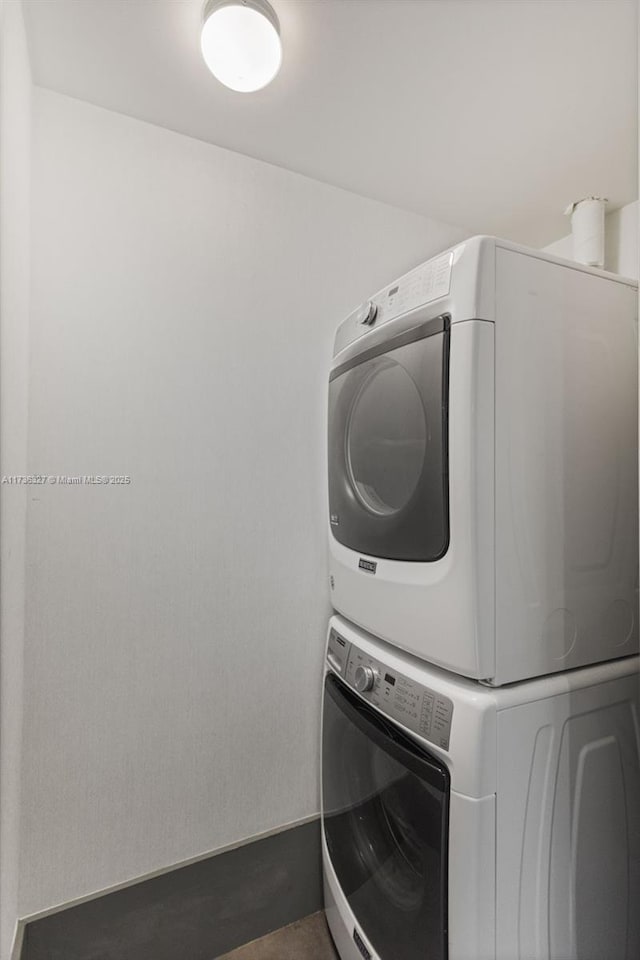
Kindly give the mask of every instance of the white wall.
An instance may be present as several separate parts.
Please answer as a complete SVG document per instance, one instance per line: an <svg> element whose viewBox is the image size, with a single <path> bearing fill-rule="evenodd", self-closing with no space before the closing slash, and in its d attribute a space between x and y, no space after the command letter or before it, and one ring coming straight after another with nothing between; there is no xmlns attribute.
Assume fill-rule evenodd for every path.
<svg viewBox="0 0 640 960"><path fill-rule="evenodd" d="M30 491L20 914L30 913L318 812L320 678L326 618L324 425L327 369L334 327L351 308L385 282L463 236L459 230L411 215L195 140L39 89L35 102L30 470L50 474L129 474L130 486L41 486Z"/></svg>
<svg viewBox="0 0 640 960"><path fill-rule="evenodd" d="M639 201L635 201L605 215L605 269L632 278L638 278L639 272L638 219L640 211ZM548 252L573 260L572 238L570 234L543 248Z"/></svg>
<svg viewBox="0 0 640 960"><path fill-rule="evenodd" d="M29 209L31 82L21 4L0 0L0 422L0 475L26 473L27 421L29 268ZM0 485L0 529L2 534L0 552L0 778L0 958L8 957L16 920L19 850L21 724L22 710L22 667L24 628L24 575L26 508L26 488Z"/></svg>
<svg viewBox="0 0 640 960"><path fill-rule="evenodd" d="M633 278L639 278L639 226L640 204L638 200L608 214L605 223L605 248L606 268L625 276Z"/></svg>

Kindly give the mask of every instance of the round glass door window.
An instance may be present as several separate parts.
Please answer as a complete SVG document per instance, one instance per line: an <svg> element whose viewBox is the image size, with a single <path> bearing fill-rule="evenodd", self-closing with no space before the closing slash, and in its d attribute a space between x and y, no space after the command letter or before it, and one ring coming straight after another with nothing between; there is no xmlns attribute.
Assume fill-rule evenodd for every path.
<svg viewBox="0 0 640 960"><path fill-rule="evenodd" d="M374 748L362 757L361 767L352 760L346 762L343 774L345 783L352 783L351 804L351 828L361 858L373 881L385 899L403 912L411 912L420 908L423 903L429 875L433 871L428 846L424 839L425 825L432 813L428 789L384 752ZM421 801L416 803L416 792ZM363 804L362 797L368 798Z"/></svg>
<svg viewBox="0 0 640 960"><path fill-rule="evenodd" d="M413 380L404 367L387 357L375 364L354 398L350 413L345 437L346 447L346 460L350 482L358 499L367 510L379 516L391 516L401 511L411 500L419 484L423 471L428 435L428 428L421 396Z"/></svg>

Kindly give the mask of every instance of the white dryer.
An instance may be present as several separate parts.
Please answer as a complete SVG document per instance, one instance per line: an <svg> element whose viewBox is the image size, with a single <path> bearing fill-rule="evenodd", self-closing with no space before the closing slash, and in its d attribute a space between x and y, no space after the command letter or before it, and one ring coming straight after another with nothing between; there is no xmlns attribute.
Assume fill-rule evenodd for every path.
<svg viewBox="0 0 640 960"><path fill-rule="evenodd" d="M492 238L478 236L434 258L382 290L338 327L330 376L328 433L331 600L335 609L380 638L458 674L498 685L638 652L637 285L631 281Z"/></svg>
<svg viewBox="0 0 640 960"><path fill-rule="evenodd" d="M322 833L325 904L330 929L342 960L536 960L637 960L640 950L640 768L638 656L494 689L448 674L370 637L335 616L330 622L324 695L322 749Z"/></svg>

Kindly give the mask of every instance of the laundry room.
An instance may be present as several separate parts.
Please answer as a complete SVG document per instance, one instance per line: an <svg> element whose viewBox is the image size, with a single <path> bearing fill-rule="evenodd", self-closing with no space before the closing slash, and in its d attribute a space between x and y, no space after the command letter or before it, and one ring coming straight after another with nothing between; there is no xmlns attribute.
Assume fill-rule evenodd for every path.
<svg viewBox="0 0 640 960"><path fill-rule="evenodd" d="M638 8L636 0L0 0L0 960L640 960L640 676L638 664Z"/></svg>

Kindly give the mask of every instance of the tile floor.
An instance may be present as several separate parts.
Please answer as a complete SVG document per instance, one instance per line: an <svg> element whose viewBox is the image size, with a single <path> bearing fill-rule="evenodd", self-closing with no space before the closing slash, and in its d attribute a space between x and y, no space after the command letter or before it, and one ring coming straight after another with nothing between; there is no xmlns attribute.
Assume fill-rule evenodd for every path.
<svg viewBox="0 0 640 960"><path fill-rule="evenodd" d="M339 960L327 928L324 913L318 912L226 954L216 960Z"/></svg>

